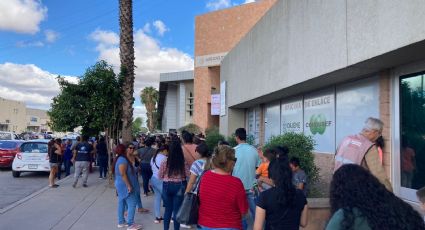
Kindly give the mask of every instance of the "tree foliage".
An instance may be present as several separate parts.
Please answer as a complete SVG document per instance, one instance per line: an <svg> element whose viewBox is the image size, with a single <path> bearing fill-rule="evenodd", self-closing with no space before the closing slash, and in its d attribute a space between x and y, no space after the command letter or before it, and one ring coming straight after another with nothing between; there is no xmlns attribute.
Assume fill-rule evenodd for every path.
<svg viewBox="0 0 425 230"><path fill-rule="evenodd" d="M201 133L201 129L198 125L191 123L188 124L179 128L178 131L181 132L184 130L188 131L188 132L196 134L200 134Z"/></svg>
<svg viewBox="0 0 425 230"><path fill-rule="evenodd" d="M113 71L112 67L104 61L100 61L87 69L85 73L77 84L71 83L59 76L58 81L60 88L60 94L53 98L51 109L48 113L50 117L52 129L56 131L70 131L79 126L83 126L83 134L95 135L108 129L114 133L120 126L120 122L121 106L120 81Z"/></svg>
<svg viewBox="0 0 425 230"><path fill-rule="evenodd" d="M144 104L147 111L147 126L149 130L149 131L153 132L155 129L157 125L157 120L158 115L156 111L157 109L157 104L159 97L159 92L153 87L146 87L141 91L140 95L142 104Z"/></svg>
<svg viewBox="0 0 425 230"><path fill-rule="evenodd" d="M132 130L133 136L135 136L141 132L143 123L143 119L140 117L136 117L138 118L134 119L132 126Z"/></svg>

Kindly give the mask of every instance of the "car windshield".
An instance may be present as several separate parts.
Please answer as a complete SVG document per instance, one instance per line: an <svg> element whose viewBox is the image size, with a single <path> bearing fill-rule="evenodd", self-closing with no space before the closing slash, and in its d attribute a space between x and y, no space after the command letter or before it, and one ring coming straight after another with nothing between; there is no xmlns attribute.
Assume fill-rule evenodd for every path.
<svg viewBox="0 0 425 230"><path fill-rule="evenodd" d="M16 148L16 145L18 145L14 142L4 141L0 141L0 149L12 149Z"/></svg>
<svg viewBox="0 0 425 230"><path fill-rule="evenodd" d="M22 153L47 153L47 143L23 143L20 148Z"/></svg>
<svg viewBox="0 0 425 230"><path fill-rule="evenodd" d="M12 138L12 134L10 133L0 132L0 140L11 140Z"/></svg>

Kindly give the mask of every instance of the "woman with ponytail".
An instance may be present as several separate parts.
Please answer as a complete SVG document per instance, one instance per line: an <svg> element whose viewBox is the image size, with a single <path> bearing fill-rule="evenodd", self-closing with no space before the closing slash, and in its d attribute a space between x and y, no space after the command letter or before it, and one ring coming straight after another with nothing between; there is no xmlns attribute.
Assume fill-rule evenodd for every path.
<svg viewBox="0 0 425 230"><path fill-rule="evenodd" d="M270 162L268 170L269 172L269 177L274 185L272 188L261 193L258 199L257 204L255 217L254 230L262 230L265 222L265 230L281 229L294 230L298 230L300 226L304 228L307 224L307 212L308 208L306 198L301 190L296 189L292 182L292 172L289 166L288 153L288 149L285 147L276 147L270 150L275 154L276 158Z"/></svg>

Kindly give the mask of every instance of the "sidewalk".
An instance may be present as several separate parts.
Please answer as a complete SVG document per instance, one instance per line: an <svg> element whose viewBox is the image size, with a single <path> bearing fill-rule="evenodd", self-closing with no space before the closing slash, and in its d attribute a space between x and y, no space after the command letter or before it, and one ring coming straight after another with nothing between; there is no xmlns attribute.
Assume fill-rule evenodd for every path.
<svg viewBox="0 0 425 230"><path fill-rule="evenodd" d="M47 187L47 176L46 179L46 187L39 191L5 208L0 210L0 229L26 230L27 229L44 230L48 229L67 230L80 230L84 229L97 230L117 229L117 202L114 188L109 186L107 180L98 179L98 172L89 174L88 185L87 189L81 186L81 177L78 185L75 189L71 186L73 179L72 175L57 182L60 186L57 188L51 188ZM143 229L154 230L158 230L163 229L163 224L153 224L154 217L152 213L153 209L153 196L145 197L142 196L142 202L144 207L152 211L147 214L142 214L136 213L135 218L135 223L142 224Z"/></svg>

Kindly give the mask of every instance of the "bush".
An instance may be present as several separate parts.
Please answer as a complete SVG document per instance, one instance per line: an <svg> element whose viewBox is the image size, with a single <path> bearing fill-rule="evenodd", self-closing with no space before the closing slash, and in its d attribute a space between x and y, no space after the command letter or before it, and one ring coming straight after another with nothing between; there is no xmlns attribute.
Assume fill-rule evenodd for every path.
<svg viewBox="0 0 425 230"><path fill-rule="evenodd" d="M185 130L196 135L197 134L201 133L201 129L198 125L191 123L189 124L188 124L184 126L179 128L178 131L181 132Z"/></svg>
<svg viewBox="0 0 425 230"><path fill-rule="evenodd" d="M263 152L264 151L269 148L277 146L284 146L288 147L289 151L288 157L298 157L300 161L300 167L304 170L308 177L309 184L312 185L319 181L319 170L314 163L314 156L312 152L314 148L315 143L311 136L307 136L303 134L291 133L287 133L285 134L271 137L268 141L263 148Z"/></svg>
<svg viewBox="0 0 425 230"><path fill-rule="evenodd" d="M210 131L212 130L205 132L207 133L206 135L205 142L207 145L210 152L212 152L217 145L219 141L225 140L225 137L218 132L218 130L219 129Z"/></svg>

